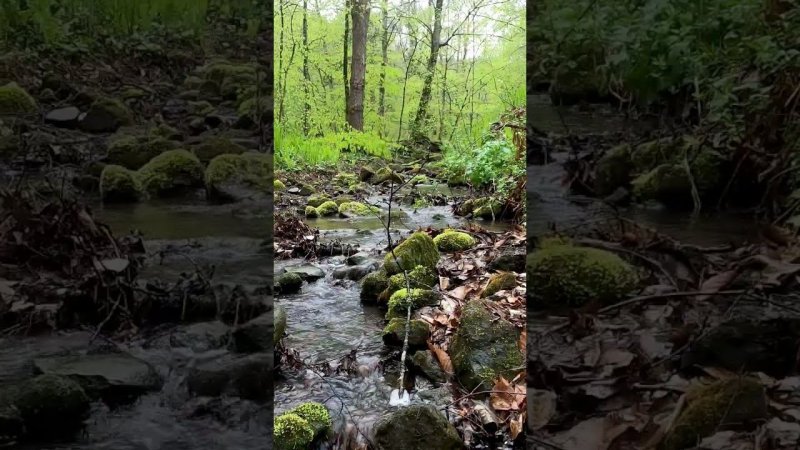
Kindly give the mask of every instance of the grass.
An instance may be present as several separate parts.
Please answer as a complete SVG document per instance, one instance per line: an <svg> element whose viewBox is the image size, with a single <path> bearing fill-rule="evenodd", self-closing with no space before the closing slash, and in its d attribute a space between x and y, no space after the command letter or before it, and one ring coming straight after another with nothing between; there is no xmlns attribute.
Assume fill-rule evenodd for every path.
<svg viewBox="0 0 800 450"><path fill-rule="evenodd" d="M275 144L275 158L276 166L288 170L309 166L332 166L343 160L348 160L367 155L387 159L391 158L394 145L382 139L373 133L347 132L334 133L319 137L306 138L299 134L285 133L280 126L276 125L274 130Z"/></svg>

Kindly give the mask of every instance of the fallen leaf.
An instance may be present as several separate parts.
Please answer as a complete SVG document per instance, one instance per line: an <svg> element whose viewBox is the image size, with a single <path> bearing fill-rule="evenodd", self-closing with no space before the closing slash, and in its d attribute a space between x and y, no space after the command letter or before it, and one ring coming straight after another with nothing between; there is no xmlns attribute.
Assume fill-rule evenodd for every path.
<svg viewBox="0 0 800 450"><path fill-rule="evenodd" d="M440 291L441 290L447 290L447 289L449 286L449 281L450 281L448 277L441 277L440 275L439 280Z"/></svg>
<svg viewBox="0 0 800 450"><path fill-rule="evenodd" d="M722 290L733 282L739 276L739 269L731 269L717 274L709 278L702 283L699 290L705 292L709 292L709 294L702 294L695 297L699 301L703 301L708 299L714 295L712 294Z"/></svg>
<svg viewBox="0 0 800 450"><path fill-rule="evenodd" d="M510 419L509 423L509 427L512 440L516 440L516 439L522 431L524 424L526 421L526 413L527 412L523 411Z"/></svg>
<svg viewBox="0 0 800 450"><path fill-rule="evenodd" d="M436 345L429 344L429 349L433 352L440 364L442 370L448 374L453 374L453 368L451 360L448 354L442 349Z"/></svg>

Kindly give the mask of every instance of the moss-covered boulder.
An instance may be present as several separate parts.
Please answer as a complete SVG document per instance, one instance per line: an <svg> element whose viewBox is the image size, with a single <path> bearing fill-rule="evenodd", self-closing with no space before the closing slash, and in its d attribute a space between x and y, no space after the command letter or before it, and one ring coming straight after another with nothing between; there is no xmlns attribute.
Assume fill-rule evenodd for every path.
<svg viewBox="0 0 800 450"><path fill-rule="evenodd" d="M233 155L239 155L248 152L246 148L234 142L227 138L221 137L212 137L205 139L199 144L193 147L192 146L192 151L202 163L207 165L211 160L220 155L226 154Z"/></svg>
<svg viewBox="0 0 800 450"><path fill-rule="evenodd" d="M143 189L151 195L158 196L169 196L185 192L190 189L199 187L203 185L203 166L195 155L186 150L178 149L165 152L155 157L139 169L139 176Z"/></svg>
<svg viewBox="0 0 800 450"><path fill-rule="evenodd" d="M106 160L109 164L116 164L132 170L136 170L142 167L149 161L163 152L176 149L178 145L176 142L154 134L142 135L122 133L118 133L111 137L108 142L108 148Z"/></svg>
<svg viewBox="0 0 800 450"><path fill-rule="evenodd" d="M88 416L90 408L90 399L78 383L66 377L55 375L46 374L24 381L20 385L12 387L0 395L0 402L13 406L25 424L25 434L39 440L46 440L69 436L80 430L83 426L83 422Z"/></svg>
<svg viewBox="0 0 800 450"><path fill-rule="evenodd" d="M372 184L381 184L385 183L389 184L392 183L396 185L404 183L403 177L390 169L390 168L385 167L377 170L374 175L370 180Z"/></svg>
<svg viewBox="0 0 800 450"><path fill-rule="evenodd" d="M439 303L440 296L434 291L426 289L412 289L409 291L405 288L397 291L392 294L388 302L388 308L385 319L390 320L394 318L406 318L408 306L411 306L412 311L425 306L433 306Z"/></svg>
<svg viewBox="0 0 800 450"><path fill-rule="evenodd" d="M387 253L384 259L384 267L387 273L391 275L405 270L410 271L419 266L423 266L435 271L440 257L439 253L433 240L429 235L423 232L415 232L391 251Z"/></svg>
<svg viewBox="0 0 800 450"><path fill-rule="evenodd" d="M285 184L280 180L276 179L273 184L274 189L276 192L285 190L286 188Z"/></svg>
<svg viewBox="0 0 800 450"><path fill-rule="evenodd" d="M406 322L405 317L401 318L397 317L390 320L383 331L383 341L386 345L393 346L402 346L405 338L405 330ZM427 340L430 333L430 327L427 322L420 320L410 320L409 329L408 345L413 348L423 347L426 346Z"/></svg>
<svg viewBox="0 0 800 450"><path fill-rule="evenodd" d="M340 212L340 207L335 201L329 200L319 205L317 209L320 216L326 217L335 215Z"/></svg>
<svg viewBox="0 0 800 450"><path fill-rule="evenodd" d="M352 217L371 216L375 216L381 212L380 208L359 202L353 201L351 202L345 202L338 206L338 212L341 217Z"/></svg>
<svg viewBox="0 0 800 450"><path fill-rule="evenodd" d="M627 185L630 181L633 165L631 161L631 146L628 144L621 144L607 151L599 160L595 168L595 173L594 190L596 195L601 196L606 196L610 194L619 187Z"/></svg>
<svg viewBox="0 0 800 450"><path fill-rule="evenodd" d="M230 154L220 155L211 160L206 170L205 180L209 198L227 201L235 201L247 199L257 199L268 195L273 184L271 175L272 167L269 156L261 153L249 152L238 155Z"/></svg>
<svg viewBox="0 0 800 450"><path fill-rule="evenodd" d="M14 82L11 82L0 87L0 116L9 115L25 115L32 114L37 112L37 105L35 100L27 92Z"/></svg>
<svg viewBox="0 0 800 450"><path fill-rule="evenodd" d="M286 328L287 320L287 316L286 311L284 307L280 305L276 305L274 311L274 317L273 346L276 346L283 336L285 332Z"/></svg>
<svg viewBox="0 0 800 450"><path fill-rule="evenodd" d="M450 354L456 376L463 386L470 390L478 389L490 389L495 378L499 376L511 379L523 368L524 356L518 346L519 336L514 326L503 320L495 320L487 308L485 301L473 300L466 305L462 313L460 326L453 337L450 347Z"/></svg>
<svg viewBox="0 0 800 450"><path fill-rule="evenodd" d="M428 267L419 265L412 270L408 272L408 283L411 289L425 289L429 290L436 286L438 281L438 277L436 273ZM405 277L403 273L398 273L389 277L389 283L387 289L389 295L401 289L408 288Z"/></svg>
<svg viewBox="0 0 800 450"><path fill-rule="evenodd" d="M275 279L275 292L281 294L293 294L299 292L302 286L303 280L299 273L292 272L287 272L277 276Z"/></svg>
<svg viewBox="0 0 800 450"><path fill-rule="evenodd" d="M673 139L657 139L642 143L630 150L630 160L631 168L635 173L640 174L644 173L659 165L676 161L678 156Z"/></svg>
<svg viewBox="0 0 800 450"><path fill-rule="evenodd" d="M433 240L439 250L444 252L461 251L467 250L476 244L476 240L470 235L466 233L454 230L445 230L434 238Z"/></svg>
<svg viewBox="0 0 800 450"><path fill-rule="evenodd" d="M85 131L97 133L116 131L119 127L133 124L133 116L129 108L122 102L116 99L105 97L98 97L91 105L88 110L79 123L80 128Z"/></svg>
<svg viewBox="0 0 800 450"><path fill-rule="evenodd" d="M273 431L274 444L276 450L307 450L314 439L314 431L309 422L298 415L293 413L286 413L275 417Z"/></svg>
<svg viewBox="0 0 800 450"><path fill-rule="evenodd" d="M729 427L755 426L755 422L766 418L768 414L768 403L763 386L755 379L740 377L736 377L713 382L687 392L687 407L681 412L670 431L665 437L662 446L663 450L680 450L692 448L705 437Z"/></svg>
<svg viewBox="0 0 800 450"><path fill-rule="evenodd" d="M536 307L577 307L592 301L596 301L605 304L620 300L636 286L637 277L633 267L613 253L604 250L553 243L530 254L527 261L527 278L529 305Z"/></svg>
<svg viewBox="0 0 800 450"><path fill-rule="evenodd" d="M305 217L311 219L320 217L319 216L319 211L314 207L310 205L307 205L305 209Z"/></svg>
<svg viewBox="0 0 800 450"><path fill-rule="evenodd" d="M359 184L359 175L347 172L342 172L334 176L333 181L333 185L345 188Z"/></svg>
<svg viewBox="0 0 800 450"><path fill-rule="evenodd" d="M481 295L482 298L488 297L502 290L509 290L516 287L516 275L512 272L502 272L491 275L489 280Z"/></svg>
<svg viewBox="0 0 800 450"><path fill-rule="evenodd" d="M497 200L489 198L481 199L474 204L474 208L471 210L474 217L490 220L493 220L500 217L503 211L503 204Z"/></svg>
<svg viewBox="0 0 800 450"><path fill-rule="evenodd" d="M414 404L393 411L379 420L373 428L373 442L376 450L461 450L465 448L464 444L454 426L433 406L427 405Z"/></svg>
<svg viewBox="0 0 800 450"><path fill-rule="evenodd" d="M118 165L105 165L101 173L100 180L100 189L101 197L104 202L134 202L140 199L143 193L141 184L137 173Z"/></svg>
<svg viewBox="0 0 800 450"><path fill-rule="evenodd" d="M295 414L308 422L314 433L315 438L325 434L331 430L332 422L330 414L325 406L316 402L305 402L287 412L288 413Z"/></svg>
<svg viewBox="0 0 800 450"><path fill-rule="evenodd" d="M389 281L385 272L383 271L376 271L367 275L362 279L361 284L360 300L364 303L371 304L377 303L380 295L389 286Z"/></svg>
<svg viewBox="0 0 800 450"><path fill-rule="evenodd" d="M316 208L320 206L324 203L328 202L332 200L329 195L322 193L324 194L316 194L310 195L307 201L307 204Z"/></svg>

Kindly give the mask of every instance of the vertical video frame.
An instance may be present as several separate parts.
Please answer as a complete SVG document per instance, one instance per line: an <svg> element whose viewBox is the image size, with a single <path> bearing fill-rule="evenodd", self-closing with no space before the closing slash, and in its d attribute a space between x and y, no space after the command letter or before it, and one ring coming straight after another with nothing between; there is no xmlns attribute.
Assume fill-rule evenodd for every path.
<svg viewBox="0 0 800 450"><path fill-rule="evenodd" d="M275 447L298 449L510 449L525 447L525 238L525 22L523 1L274 0L275 260L276 325Z"/></svg>
<svg viewBox="0 0 800 450"><path fill-rule="evenodd" d="M800 266L797 235L800 224L797 169L800 116L798 33L800 9L795 1L641 1L583 0L572 2L546 0L530 4L528 22L528 262L528 442L531 449L591 450L620 449L796 449L800 443L800 425L795 407L800 316L796 307Z"/></svg>
<svg viewBox="0 0 800 450"><path fill-rule="evenodd" d="M0 447L46 449L263 449L272 447L273 328L271 243L272 221L272 108L271 3L228 0L205 1L152 0L131 2L82 0L54 1L5 1L0 8L0 336Z"/></svg>

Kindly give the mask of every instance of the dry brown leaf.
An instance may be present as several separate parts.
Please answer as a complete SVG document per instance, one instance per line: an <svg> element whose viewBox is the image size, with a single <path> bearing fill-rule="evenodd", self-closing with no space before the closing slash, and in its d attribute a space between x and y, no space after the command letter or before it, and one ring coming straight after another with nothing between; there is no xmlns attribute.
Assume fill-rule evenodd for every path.
<svg viewBox="0 0 800 450"><path fill-rule="evenodd" d="M459 286L448 292L448 295L459 300L463 300L466 296L467 292L467 290L466 286Z"/></svg>
<svg viewBox="0 0 800 450"><path fill-rule="evenodd" d="M700 291L715 293L720 291L727 287L736 279L739 274L739 269L733 269L718 273L704 281L700 287ZM709 299L714 294L702 294L697 296L697 301L703 301Z"/></svg>
<svg viewBox="0 0 800 450"><path fill-rule="evenodd" d="M447 289L449 286L450 281L448 277L441 277L440 275L439 280L439 285L441 290L447 290Z"/></svg>
<svg viewBox="0 0 800 450"><path fill-rule="evenodd" d="M429 349L433 352L437 359L443 371L449 374L454 374L452 363L450 358L448 354L442 349L438 346L429 343Z"/></svg>
<svg viewBox="0 0 800 450"><path fill-rule="evenodd" d="M511 418L509 422L509 427L512 440L516 440L516 439L522 431L524 427L526 420L526 413L527 412L523 411Z"/></svg>
<svg viewBox="0 0 800 450"><path fill-rule="evenodd" d="M490 395L490 404L492 408L498 411L517 411L522 409L526 398L526 390L524 386L511 383L501 376L495 384Z"/></svg>

